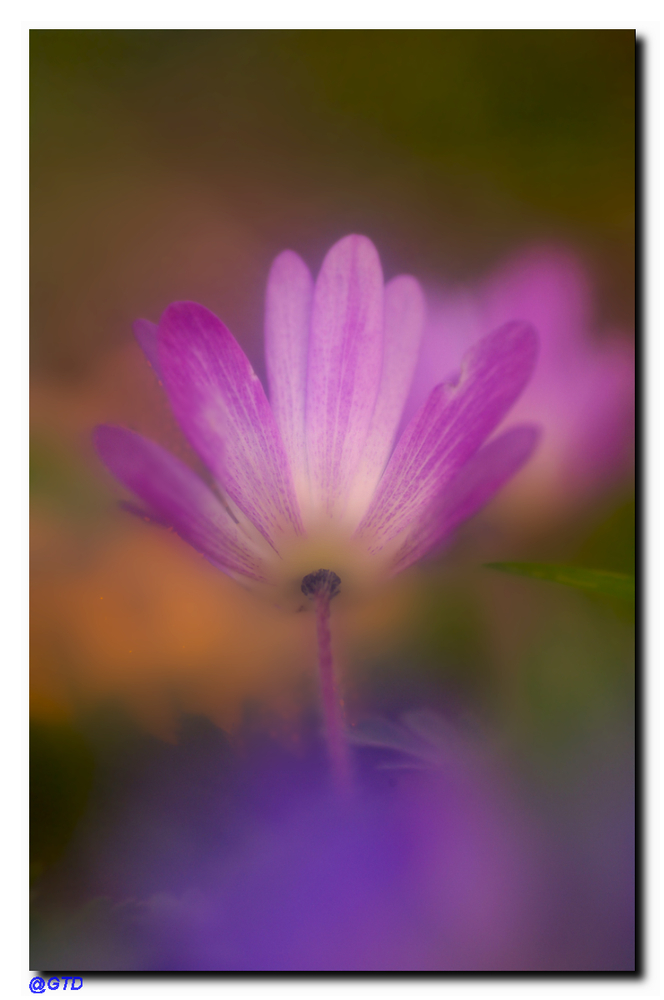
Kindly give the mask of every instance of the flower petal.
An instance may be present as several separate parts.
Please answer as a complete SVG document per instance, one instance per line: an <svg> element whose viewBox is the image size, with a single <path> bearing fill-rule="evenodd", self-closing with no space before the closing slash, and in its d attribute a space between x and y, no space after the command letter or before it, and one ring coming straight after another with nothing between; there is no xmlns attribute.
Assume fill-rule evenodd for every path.
<svg viewBox="0 0 664 1000"><path fill-rule="evenodd" d="M270 402L291 468L297 492L301 502L308 497L308 481L305 427L305 413L308 345L313 291L313 281L307 266L298 255L291 251L285 251L274 260L268 280L266 298L265 337L265 354L270 393Z"/></svg>
<svg viewBox="0 0 664 1000"><path fill-rule="evenodd" d="M402 432L427 399L434 387L453 378L460 368L465 353L484 334L496 329L516 316L505 317L498 323L488 324L484 322L477 295L468 289L460 288L427 293L427 317L419 356L409 394L404 407L401 425Z"/></svg>
<svg viewBox="0 0 664 1000"><path fill-rule="evenodd" d="M191 469L160 446L136 433L120 427L103 425L96 428L94 438L98 454L115 477L147 505L147 513L154 516L158 522L170 524L181 537L216 565L233 575L237 574L255 580L263 580L260 556L252 550L249 540L244 537L227 512L208 487Z"/></svg>
<svg viewBox="0 0 664 1000"><path fill-rule="evenodd" d="M386 285L384 295L384 352L380 387L360 464L354 480L349 509L357 512L357 523L365 512L390 455L417 361L425 319L425 301L421 287L414 277L402 275L395 278Z"/></svg>
<svg viewBox="0 0 664 1000"><path fill-rule="evenodd" d="M493 272L484 283L475 289L460 287L440 292L429 298L429 311L420 357L404 412L408 421L426 399L435 385L447 379L458 367L465 351L485 333L514 320L528 321L537 329L540 342L540 358L538 370L520 404L522 415L539 419L541 415L535 411L527 413L526 401L537 404L540 389L558 375L566 381L576 364L576 351L586 340L591 324L591 292L583 266L575 256L561 248L543 245L531 247L519 253ZM550 449L552 438L547 433L546 450Z"/></svg>
<svg viewBox="0 0 664 1000"><path fill-rule="evenodd" d="M344 238L332 247L324 260L314 291L308 365L306 416L307 449L312 502L329 516L343 512L354 473L360 460L373 413L381 378L383 342L383 280L379 257L373 244L365 237L353 235Z"/></svg>
<svg viewBox="0 0 664 1000"><path fill-rule="evenodd" d="M474 454L447 486L442 491L429 508L415 524L395 556L393 567L393 573L400 572L435 549L463 522L479 511L525 463L533 453L542 435L538 427L523 425L511 429L491 441Z"/></svg>
<svg viewBox="0 0 664 1000"><path fill-rule="evenodd" d="M584 332L592 328L591 304L592 296L587 273L580 260L566 250L552 246L533 246L510 260L491 276L482 293L484 320L489 330L511 319L527 320L535 326L540 336L542 366L565 366L568 352L585 339Z"/></svg>
<svg viewBox="0 0 664 1000"><path fill-rule="evenodd" d="M498 424L526 385L534 368L537 352L537 337L533 328L523 323L510 323L478 342L466 355L457 384L441 384L433 390L428 400L403 434L382 478L368 512L357 530L356 535L371 536L370 551L377 551L423 513L436 496L461 468Z"/></svg>
<svg viewBox="0 0 664 1000"><path fill-rule="evenodd" d="M159 326L159 362L165 388L175 415L189 441L236 504L275 549L281 532L302 533L301 519L286 455L273 415L263 389L246 356L222 322L205 308L195 303L179 302L167 307Z"/></svg>
<svg viewBox="0 0 664 1000"><path fill-rule="evenodd" d="M135 337L144 353L149 364L155 372L158 378L160 378L157 337L158 325L146 319L137 319L133 325L133 330Z"/></svg>

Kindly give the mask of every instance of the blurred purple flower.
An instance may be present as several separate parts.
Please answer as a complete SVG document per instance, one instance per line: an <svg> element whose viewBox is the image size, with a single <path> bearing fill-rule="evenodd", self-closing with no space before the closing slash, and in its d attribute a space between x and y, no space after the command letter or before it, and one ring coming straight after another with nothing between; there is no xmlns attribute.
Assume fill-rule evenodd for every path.
<svg viewBox="0 0 664 1000"><path fill-rule="evenodd" d="M534 926L533 863L525 837L496 795L490 797L467 780L409 774L389 798L375 798L342 811L329 801L311 803L270 830L256 833L239 852L206 874L207 887L178 893L159 893L149 899L146 917L154 948L154 967L175 970L294 971L370 971L505 970L527 966L536 932Z"/></svg>
<svg viewBox="0 0 664 1000"><path fill-rule="evenodd" d="M538 432L533 426L517 426L482 447L517 399L533 372L538 340L530 325L510 321L471 346L454 381L432 385L393 448L417 361L425 311L420 285L411 276L398 276L384 286L379 256L369 239L352 234L335 244L326 256L315 285L304 262L292 251L283 252L272 265L267 288L266 355L271 404L242 350L225 326L202 306L184 301L167 307L158 326L139 320L135 333L164 386L182 430L215 479L216 489L211 489L183 463L156 444L128 430L104 425L96 430L97 451L112 473L142 500L150 517L169 525L220 569L281 605L300 606L302 578L326 565L340 576L346 593L402 570L438 546L460 522L471 516L519 469L535 448Z"/></svg>
<svg viewBox="0 0 664 1000"><path fill-rule="evenodd" d="M469 736L457 739L450 724L439 738L437 770L426 774L402 772L386 781L369 760L362 762L363 794L343 803L330 796L297 790L291 807L249 826L226 851L188 852L195 860L186 885L178 891L168 887L168 872L153 879L165 887L147 896L144 915L145 941L151 950L150 967L169 970L308 971L489 970L527 968L538 948L541 917L539 902L544 884L538 871L538 845L532 828L492 763L486 761Z"/></svg>
<svg viewBox="0 0 664 1000"><path fill-rule="evenodd" d="M399 756L394 760L387 761L378 766L388 769L451 771L461 765L468 774L479 768L489 769L493 755L492 747L475 731L465 731L430 709L419 709L405 712L399 725L385 718L368 719L348 730L349 740L359 746L374 747L396 752Z"/></svg>
<svg viewBox="0 0 664 1000"><path fill-rule="evenodd" d="M633 448L634 374L633 347L624 336L614 334L593 337L592 292L586 271L574 255L558 248L543 246L526 250L498 269L479 288L451 290L431 300L420 357L404 412L405 421L418 409L434 384L456 372L466 351L486 332L509 320L520 319L534 324L540 336L541 352L536 372L504 426L517 420L534 420L544 428L543 443L516 488L527 497L529 510L536 515L573 504L628 472Z"/></svg>
<svg viewBox="0 0 664 1000"><path fill-rule="evenodd" d="M110 734L115 748L119 730L94 721L103 761L99 789L54 877L42 879L35 896L31 967L89 970L234 971L628 971L634 969L633 777L613 734L594 748L584 745L571 779L540 764L527 780L523 766L515 769L502 735L420 709L406 712L398 723L378 718L354 728L362 793L344 802L322 789L322 758L304 732L304 753L293 754L248 720L244 725L241 756L231 751L222 732L201 717L183 717L180 741L173 745L137 735L128 725L130 756L102 749ZM385 771L400 761L409 767Z"/></svg>

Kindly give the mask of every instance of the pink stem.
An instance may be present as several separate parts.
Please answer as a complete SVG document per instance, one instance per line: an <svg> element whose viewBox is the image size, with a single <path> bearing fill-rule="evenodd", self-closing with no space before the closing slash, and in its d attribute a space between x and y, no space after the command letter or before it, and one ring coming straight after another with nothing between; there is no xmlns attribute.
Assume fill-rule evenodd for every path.
<svg viewBox="0 0 664 1000"><path fill-rule="evenodd" d="M333 780L338 790L347 793L351 786L351 772L348 746L345 736L344 714L336 682L332 653L329 621L330 617L330 597L328 592L320 592L315 595L316 623L319 658L319 671L324 722Z"/></svg>

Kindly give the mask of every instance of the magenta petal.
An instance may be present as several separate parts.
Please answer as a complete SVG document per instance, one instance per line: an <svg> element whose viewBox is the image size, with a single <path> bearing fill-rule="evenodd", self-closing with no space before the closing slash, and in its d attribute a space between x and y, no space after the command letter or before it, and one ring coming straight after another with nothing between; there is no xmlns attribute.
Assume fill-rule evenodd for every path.
<svg viewBox="0 0 664 1000"><path fill-rule="evenodd" d="M576 257L563 249L543 246L533 247L514 258L492 275L483 293L484 318L489 330L511 319L527 320L535 326L540 336L542 364L556 365L556 354L565 363L568 351L584 340L584 333L591 328L591 291L585 269Z"/></svg>
<svg viewBox="0 0 664 1000"><path fill-rule="evenodd" d="M285 452L273 415L261 384L244 353L223 323L204 307L194 303L181 302L170 305L162 317L159 328L159 360L163 381L174 413L191 444L240 509L276 549L280 532L302 532L298 505Z"/></svg>
<svg viewBox="0 0 664 1000"><path fill-rule="evenodd" d="M380 386L362 457L353 486L353 504L359 508L358 521L366 509L389 458L403 409L410 387L418 356L425 319L425 302L422 290L416 279L402 274L386 284L384 295L384 352Z"/></svg>
<svg viewBox="0 0 664 1000"><path fill-rule="evenodd" d="M447 486L443 490L413 527L395 557L393 565L393 573L400 572L435 549L463 522L479 511L525 463L533 453L542 435L538 427L522 425L511 429L491 441L474 454Z"/></svg>
<svg viewBox="0 0 664 1000"><path fill-rule="evenodd" d="M330 515L343 511L353 478L362 454L373 413L381 378L383 343L383 280L379 257L373 244L365 237L353 235L344 238L332 247L324 261L315 286L309 349L306 412L308 464L313 504Z"/></svg>
<svg viewBox="0 0 664 1000"><path fill-rule="evenodd" d="M137 319L133 325L133 332L148 362L159 378L160 374L158 356L158 349L157 336L158 326L150 321L143 319Z"/></svg>
<svg viewBox="0 0 664 1000"><path fill-rule="evenodd" d="M291 468L294 480L301 496L305 494L307 485L307 466L305 428L305 412L308 346L313 290L313 283L309 270L299 256L291 251L285 251L275 259L269 275L266 298L265 337L266 364L270 391L270 402Z"/></svg>
<svg viewBox="0 0 664 1000"><path fill-rule="evenodd" d="M115 477L146 504L148 513L159 522L171 525L182 538L222 569L256 580L263 580L259 557L252 552L249 544L222 505L210 490L191 469L160 446L136 433L120 427L103 425L96 428L94 438L96 449L102 460Z"/></svg>
<svg viewBox="0 0 664 1000"><path fill-rule="evenodd" d="M534 368L537 352L537 337L533 328L523 323L508 323L502 328L479 341L465 356L458 384L443 384L436 387L425 404L404 432L382 478L370 507L358 530L358 535L373 536L371 550L376 551L402 531L426 510L428 506L500 422L528 382Z"/></svg>

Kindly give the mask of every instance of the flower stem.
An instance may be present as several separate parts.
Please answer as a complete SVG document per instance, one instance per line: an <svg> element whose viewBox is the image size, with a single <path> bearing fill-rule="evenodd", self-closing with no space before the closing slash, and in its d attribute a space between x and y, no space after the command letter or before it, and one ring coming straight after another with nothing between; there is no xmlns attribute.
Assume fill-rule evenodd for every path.
<svg viewBox="0 0 664 1000"><path fill-rule="evenodd" d="M338 791L347 795L351 788L351 772L349 748L345 735L345 723L343 710L336 679L331 645L330 622L330 600L338 593L341 580L329 570L320 570L304 578L301 591L314 600L316 618L320 687L326 739L330 761L333 782Z"/></svg>
<svg viewBox="0 0 664 1000"><path fill-rule="evenodd" d="M350 788L351 780L349 750L344 731L345 727L343 710L336 681L331 645L330 624L330 597L326 594L316 595L315 601L321 695L325 729L333 781L339 791L347 792Z"/></svg>

